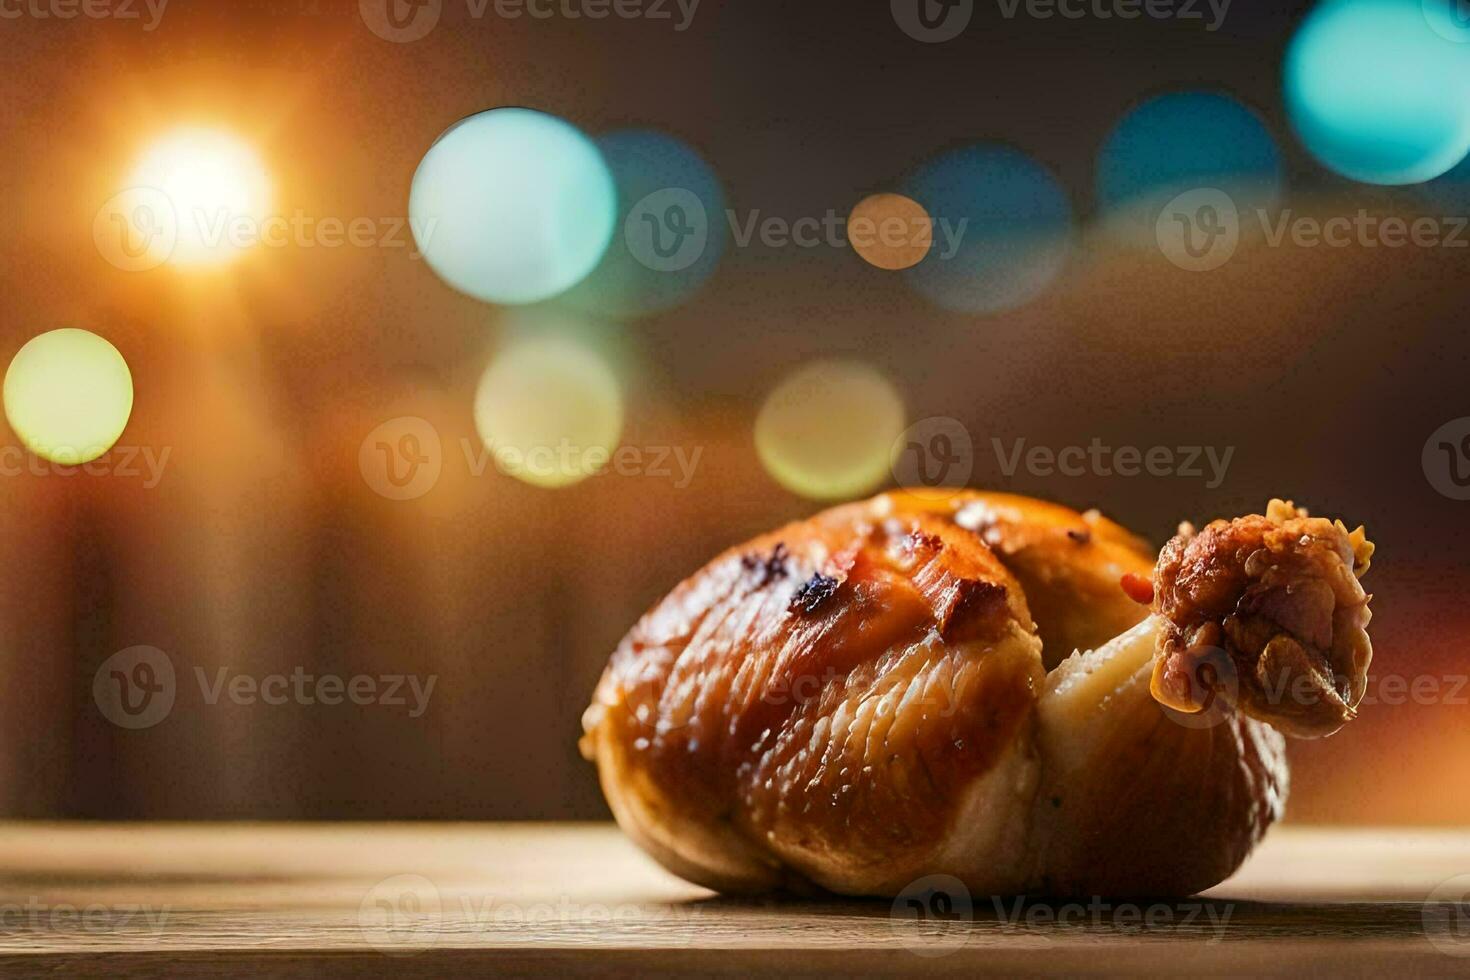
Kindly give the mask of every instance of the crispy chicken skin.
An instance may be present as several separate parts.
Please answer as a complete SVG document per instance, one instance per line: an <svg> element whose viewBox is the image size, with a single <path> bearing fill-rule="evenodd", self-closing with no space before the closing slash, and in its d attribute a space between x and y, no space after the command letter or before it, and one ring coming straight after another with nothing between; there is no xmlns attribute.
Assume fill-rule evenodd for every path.
<svg viewBox="0 0 1470 980"><path fill-rule="evenodd" d="M1370 617L1368 598L1357 578L1367 571L1373 550L1361 528L1351 534L1342 523L1315 518L1278 499L1265 514L1214 522L1197 534L1187 531L1172 540L1159 556L1155 610L1168 624L1153 679L1153 694L1162 703L1192 712L1225 688L1245 713L1298 737L1327 736L1352 719L1365 690L1372 651L1366 630Z"/></svg>
<svg viewBox="0 0 1470 980"><path fill-rule="evenodd" d="M1152 609L1141 601L1154 563L1142 541L1102 517L1014 496L959 492L942 499L897 493L831 510L731 550L683 583L638 623L615 652L584 718L583 753L597 764L604 791L624 830L668 869L724 892L813 891L892 896L927 873L955 874L975 893L1186 894L1214 885L1236 868L1282 809L1287 785L1282 738L1262 720L1316 735L1362 695L1356 680L1332 681L1332 712L1263 705L1259 695L1282 676L1366 669L1366 598L1352 590L1370 547L1336 526L1277 508L1166 547ZM1247 684L1223 685L1197 666L1212 624ZM1333 596L1323 633L1323 585Z"/></svg>

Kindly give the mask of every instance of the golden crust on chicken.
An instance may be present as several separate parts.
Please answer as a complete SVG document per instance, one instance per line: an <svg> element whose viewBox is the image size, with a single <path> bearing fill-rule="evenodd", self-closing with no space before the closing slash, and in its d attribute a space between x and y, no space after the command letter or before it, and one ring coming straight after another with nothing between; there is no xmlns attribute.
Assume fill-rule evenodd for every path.
<svg viewBox="0 0 1470 980"><path fill-rule="evenodd" d="M892 896L924 874L951 873L976 893L1185 894L1211 886L1234 870L1282 809L1287 788L1283 740L1265 721L1316 734L1329 727L1323 709L1263 708L1256 680L1351 667L1346 684L1332 682L1337 718L1362 695L1355 679L1367 664L1366 599L1353 592L1371 546L1329 523L1274 510L1171 543L1161 560L1152 612L1146 603L1153 563L1142 541L1102 517L1015 496L957 492L945 499L894 494L828 511L727 552L687 580L637 624L615 652L584 719L583 752L597 764L606 796L623 828L670 871L725 892L822 889L847 894ZM1189 658L1202 637L1221 638L1231 664L1251 681L1230 688ZM1324 586L1333 595L1324 633Z"/></svg>

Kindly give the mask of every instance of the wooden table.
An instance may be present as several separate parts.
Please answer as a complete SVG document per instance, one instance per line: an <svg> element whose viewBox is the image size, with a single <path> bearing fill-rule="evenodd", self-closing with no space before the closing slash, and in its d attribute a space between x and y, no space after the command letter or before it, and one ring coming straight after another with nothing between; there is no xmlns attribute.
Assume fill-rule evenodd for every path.
<svg viewBox="0 0 1470 980"><path fill-rule="evenodd" d="M1354 975L1470 975L1470 905L1457 905L1470 894L1470 834L1277 830L1240 874L1201 900L1153 903L1026 904L980 897L926 920L884 901L737 901L721 899L663 873L607 825L101 825L7 824L0 828L0 973L56 975L355 976L442 977L468 974L593 973L818 974L1112 973Z"/></svg>

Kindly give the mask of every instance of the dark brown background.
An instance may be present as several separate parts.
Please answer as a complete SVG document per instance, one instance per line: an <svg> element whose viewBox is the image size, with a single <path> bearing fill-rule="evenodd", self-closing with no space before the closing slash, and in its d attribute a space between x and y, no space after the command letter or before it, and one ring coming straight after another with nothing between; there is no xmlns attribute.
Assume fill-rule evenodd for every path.
<svg viewBox="0 0 1470 980"><path fill-rule="evenodd" d="M1465 552L1470 506L1437 495L1421 471L1420 449L1435 427L1469 413L1464 250L1250 248L1213 275L1186 274L1151 254L1120 252L1089 231L1095 153L1119 115L1151 93L1201 86L1228 90L1263 114L1286 152L1290 201L1301 211L1408 207L1406 197L1334 181L1292 141L1278 98L1280 53L1307 3L1236 0L1222 31L1207 34L1197 22L1006 20L984 1L962 39L926 47L900 33L884 3L704 1L688 33L651 21L472 21L451 1L440 29L416 44L390 45L367 32L354 4L173 2L156 33L118 22L0 20L1 359L43 330L80 325L111 338L131 362L139 398L125 443L172 449L167 478L154 490L120 478L14 476L0 480L0 814L124 818L265 817L570 818L605 814L592 772L575 753L579 716L607 654L640 611L723 546L814 510L763 474L749 434L763 394L809 357L859 355L895 379L913 416L954 415L986 446L991 435L1035 443L1236 446L1228 480L1216 490L1182 478L1006 478L984 454L973 482L1098 507L1161 542L1178 521L1237 513L1281 494L1369 527L1381 550L1374 573L1376 673L1441 680L1433 703L1374 706L1338 738L1296 747L1295 820L1458 824L1470 810L1470 687L1445 697L1468 668ZM556 493L464 470L457 445L473 435L469 406L476 377L506 329L501 314L451 291L403 250L256 250L224 277L123 273L104 262L91 241L92 217L151 137L181 122L216 122L252 139L270 164L280 208L341 217L402 215L416 162L452 120L505 103L545 108L597 133L629 125L667 130L696 146L721 176L731 207L790 217L845 211L939 150L983 138L1013 142L1056 171L1084 223L1078 252L1054 289L1021 312L984 318L942 314L847 250L733 249L703 293L671 314L603 329L627 365L628 445L703 448L694 485L607 475ZM430 711L411 720L404 709L179 703L163 725L138 733L108 725L91 700L92 672L110 653L141 643L167 650L188 686L194 665L249 671L437 674ZM357 471L358 445L379 422L404 414L434 421L450 450L441 484L421 501L395 504L372 493Z"/></svg>

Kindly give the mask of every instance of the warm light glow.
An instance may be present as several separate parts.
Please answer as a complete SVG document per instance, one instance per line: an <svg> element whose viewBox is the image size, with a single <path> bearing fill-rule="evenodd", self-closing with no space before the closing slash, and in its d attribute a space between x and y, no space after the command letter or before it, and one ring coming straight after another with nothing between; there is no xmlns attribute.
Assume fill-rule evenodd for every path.
<svg viewBox="0 0 1470 980"><path fill-rule="evenodd" d="M858 203L850 214L847 227L849 240L860 257L873 266L890 272L914 267L928 255L933 241L932 218L917 201L899 194L881 193L868 196Z"/></svg>
<svg viewBox="0 0 1470 980"><path fill-rule="evenodd" d="M82 329L61 329L32 338L16 355L6 373L3 392L4 411L12 429L29 450L45 460L66 465L86 464L111 450L129 421L133 402L133 385L129 368L119 351L105 339Z"/></svg>
<svg viewBox="0 0 1470 980"><path fill-rule="evenodd" d="M126 216L138 241L167 252L153 258L183 266L216 266L232 261L260 238L262 226L269 217L272 204L271 183L259 158L252 148L227 132L192 127L172 133L146 151L128 182L135 204Z"/></svg>
<svg viewBox="0 0 1470 980"><path fill-rule="evenodd" d="M900 396L889 381L872 368L858 362L836 361L815 364L792 375L769 396L756 422L755 441L760 459L771 476L790 491L815 500L841 500L870 493L890 479L890 448L905 428L905 409Z"/></svg>
<svg viewBox="0 0 1470 980"><path fill-rule="evenodd" d="M476 394L475 421L478 433L501 471L536 487L560 487L575 484L607 467L621 440L624 416L621 390L611 370L595 352L563 337L546 337L523 342L500 354L485 372Z"/></svg>

